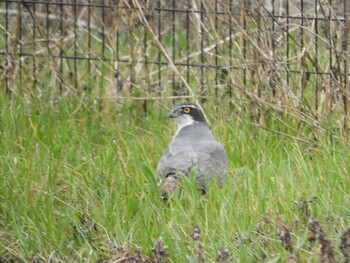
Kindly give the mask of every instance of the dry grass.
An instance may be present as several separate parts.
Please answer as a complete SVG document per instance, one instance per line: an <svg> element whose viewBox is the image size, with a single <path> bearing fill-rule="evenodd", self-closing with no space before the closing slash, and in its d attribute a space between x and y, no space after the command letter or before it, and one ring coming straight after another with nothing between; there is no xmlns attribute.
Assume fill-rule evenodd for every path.
<svg viewBox="0 0 350 263"><path fill-rule="evenodd" d="M75 6L71 0L64 5L1 3L0 28L1 86L14 96L1 95L0 126L0 169L1 173L0 214L0 261L46 261L149 262L180 262L185 258L192 262L237 262L270 260L274 262L303 262L309 258L326 262L349 261L349 194L348 131L348 111L349 19L340 2L318 1L319 6L290 4L289 17L285 16L288 8L286 4L273 8L258 1L220 1L198 0L161 2L159 10L158 1L119 1L120 6L103 6L111 1L85 1L79 3L92 2L92 6ZM214 131L225 145L230 156L232 174L221 191L213 187L207 197L200 199L189 181L184 183L184 195L178 194L168 205L161 202L153 171L159 155L171 136L170 130L164 123L169 100L177 99L197 101L205 106ZM314 20L315 11L320 19Z"/></svg>
<svg viewBox="0 0 350 263"><path fill-rule="evenodd" d="M3 57L2 66L5 70L0 80L11 92L21 94L28 98L40 96L52 100L65 96L87 94L95 98L120 100L144 98L143 109L147 109L145 101L156 97L169 98L190 98L195 101L213 98L235 104L240 109L249 109L254 121L264 122L271 111L288 114L315 127L328 126L330 119L333 128L340 128L347 132L348 120L348 94L346 90L348 83L348 46L349 24L346 11L348 5L333 1L331 6L327 1L315 6L306 1L303 7L298 2L279 5L277 1L274 8L260 1L253 4L248 1L217 1L216 5L205 1L187 1L160 3L153 1L119 1L119 6L113 5L108 1L93 2L93 6L84 6L89 1L80 1L78 7L69 2L65 6L41 4L7 4L1 4L2 16L2 38L7 40L0 48L9 55ZM26 90L22 88L24 82L31 82L33 86ZM320 20L311 19L316 13ZM303 14L306 19L299 19ZM158 61L164 64L153 64ZM203 13L197 11L203 9Z"/></svg>

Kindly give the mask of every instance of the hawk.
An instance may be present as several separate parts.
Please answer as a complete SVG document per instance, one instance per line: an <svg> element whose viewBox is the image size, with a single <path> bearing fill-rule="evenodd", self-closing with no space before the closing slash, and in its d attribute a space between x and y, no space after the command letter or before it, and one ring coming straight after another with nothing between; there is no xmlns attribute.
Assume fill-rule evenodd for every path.
<svg viewBox="0 0 350 263"><path fill-rule="evenodd" d="M192 103L185 102L175 105L168 115L169 118L174 118L177 124L177 129L171 141L162 156L158 164L157 171L158 175L165 178L162 190L163 199L167 199L168 193L172 191L176 188L177 182L182 176L189 176L190 172L195 172L198 188L205 194L206 185L208 181L216 178L220 184L228 172L228 159L227 154L222 144L215 140L206 121L204 114L200 107Z"/></svg>

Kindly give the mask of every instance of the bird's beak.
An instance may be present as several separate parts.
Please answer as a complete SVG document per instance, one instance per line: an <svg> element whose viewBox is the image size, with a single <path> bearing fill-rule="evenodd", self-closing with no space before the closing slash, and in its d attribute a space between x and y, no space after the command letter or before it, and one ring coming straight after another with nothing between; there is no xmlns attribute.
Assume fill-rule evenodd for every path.
<svg viewBox="0 0 350 263"><path fill-rule="evenodd" d="M176 118L178 115L176 111L174 112L175 111L170 111L168 114L168 118Z"/></svg>

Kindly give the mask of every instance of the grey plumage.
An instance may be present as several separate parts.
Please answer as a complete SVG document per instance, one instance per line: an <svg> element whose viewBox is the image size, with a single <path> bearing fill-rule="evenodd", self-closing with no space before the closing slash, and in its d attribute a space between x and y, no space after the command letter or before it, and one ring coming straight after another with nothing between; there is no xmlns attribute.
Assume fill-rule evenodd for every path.
<svg viewBox="0 0 350 263"><path fill-rule="evenodd" d="M163 154L158 164L157 171L158 175L166 178L163 188L163 196L169 191L169 185L173 185L171 189L175 189L174 182L174 178L178 178L182 176L188 176L191 170L194 169L199 189L205 190L207 182L213 178L217 178L220 184L228 171L228 160L226 152L222 144L216 141L211 132L205 120L203 112L195 104L189 103L183 103L175 106L169 114L170 117L175 118L179 127L172 140ZM184 112L190 109L188 113Z"/></svg>

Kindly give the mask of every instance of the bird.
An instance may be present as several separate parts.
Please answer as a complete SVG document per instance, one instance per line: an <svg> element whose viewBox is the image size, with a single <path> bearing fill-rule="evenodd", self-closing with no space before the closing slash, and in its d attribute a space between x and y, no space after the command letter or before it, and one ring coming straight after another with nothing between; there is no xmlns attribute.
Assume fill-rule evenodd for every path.
<svg viewBox="0 0 350 263"><path fill-rule="evenodd" d="M227 154L223 145L216 140L212 134L202 109L193 103L184 102L176 104L168 114L168 118L174 119L177 125L177 129L170 142L160 159L157 168L157 175L165 179L162 188L162 195L164 200L167 200L169 193L174 191L177 187L177 181L183 176L189 176L192 171L196 174L196 181L199 189L204 195L206 192L206 186L209 181L216 178L220 186L229 171Z"/></svg>

